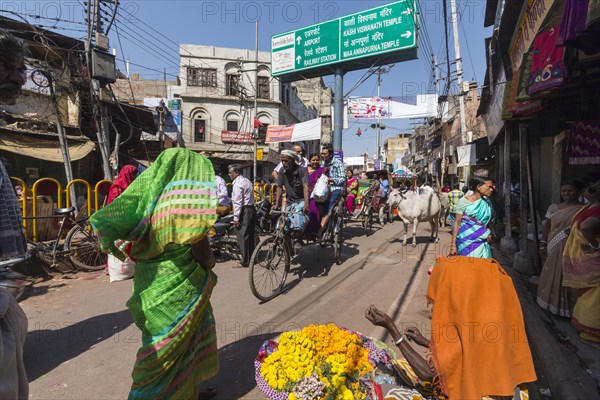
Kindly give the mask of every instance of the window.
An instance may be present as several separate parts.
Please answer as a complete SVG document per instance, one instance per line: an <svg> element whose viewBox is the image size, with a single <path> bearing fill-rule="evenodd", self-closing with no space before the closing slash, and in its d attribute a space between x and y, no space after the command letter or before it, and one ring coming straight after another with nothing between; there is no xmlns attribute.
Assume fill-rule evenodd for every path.
<svg viewBox="0 0 600 400"><path fill-rule="evenodd" d="M236 74L227 74L226 77L226 96L239 96L240 92L240 75Z"/></svg>
<svg viewBox="0 0 600 400"><path fill-rule="evenodd" d="M216 69L200 68L187 67L187 85L190 86L213 87L217 87L217 73Z"/></svg>
<svg viewBox="0 0 600 400"><path fill-rule="evenodd" d="M270 80L268 76L258 76L258 98L263 99L270 99L270 87L269 80Z"/></svg>
<svg viewBox="0 0 600 400"><path fill-rule="evenodd" d="M194 122L194 141L197 142L204 142L205 140L205 132L206 120L200 119L195 119Z"/></svg>
<svg viewBox="0 0 600 400"><path fill-rule="evenodd" d="M266 134L269 124L263 123L263 125L258 128L258 142L262 144L264 144L266 139Z"/></svg>
<svg viewBox="0 0 600 400"><path fill-rule="evenodd" d="M231 131L238 131L238 121L237 121L230 120L226 121L226 130Z"/></svg>

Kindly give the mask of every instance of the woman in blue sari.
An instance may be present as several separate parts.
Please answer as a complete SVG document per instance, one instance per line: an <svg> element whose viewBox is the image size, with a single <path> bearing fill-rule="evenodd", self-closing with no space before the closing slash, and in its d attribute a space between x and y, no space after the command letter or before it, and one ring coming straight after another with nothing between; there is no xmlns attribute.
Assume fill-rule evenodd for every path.
<svg viewBox="0 0 600 400"><path fill-rule="evenodd" d="M493 241L491 231L487 228L492 216L492 209L486 197L490 196L493 191L493 182L490 180L476 177L471 181L470 188L474 193L471 195L462 197L459 201L456 207L456 219L453 230L450 254L481 258L492 258L490 245Z"/></svg>

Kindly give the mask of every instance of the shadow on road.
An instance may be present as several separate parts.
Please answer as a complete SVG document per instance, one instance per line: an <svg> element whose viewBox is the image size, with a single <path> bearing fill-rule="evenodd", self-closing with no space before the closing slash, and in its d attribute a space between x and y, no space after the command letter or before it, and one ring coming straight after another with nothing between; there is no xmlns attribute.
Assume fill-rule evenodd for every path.
<svg viewBox="0 0 600 400"><path fill-rule="evenodd" d="M288 293L304 279L328 276L332 268L336 263L334 257L333 247L329 245L322 247L319 245L312 245L304 249L300 256L293 260L294 267L290 269L290 273L295 276L295 279L287 283L282 290L282 294ZM348 243L346 233L344 230L344 241L342 245L341 261L342 263L359 253L356 244Z"/></svg>
<svg viewBox="0 0 600 400"><path fill-rule="evenodd" d="M114 336L118 341L118 336L115 335L132 324L131 314L127 309L118 312L100 315L75 323L64 321L49 322L41 326L30 326L24 348L24 359L28 380L32 382L41 376L53 370L61 364L74 358L88 350L95 345Z"/></svg>
<svg viewBox="0 0 600 400"><path fill-rule="evenodd" d="M201 390L205 390L209 387L215 388L218 393L213 399L238 399L243 397L256 387L254 361L260 347L264 341L277 337L282 332L275 332L252 336L248 336L225 346L219 349L220 371L218 375L201 384Z"/></svg>

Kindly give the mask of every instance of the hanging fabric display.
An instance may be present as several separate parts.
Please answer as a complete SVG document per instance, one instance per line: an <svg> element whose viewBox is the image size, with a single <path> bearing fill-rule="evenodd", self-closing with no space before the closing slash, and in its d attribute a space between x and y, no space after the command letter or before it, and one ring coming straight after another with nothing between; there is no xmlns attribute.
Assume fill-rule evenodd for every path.
<svg viewBox="0 0 600 400"><path fill-rule="evenodd" d="M556 47L558 35L559 26L555 26L538 34L535 38L533 44L533 54L529 88L528 93L531 95L536 94L555 87L561 86L564 81L564 62L563 64L564 51L564 47Z"/></svg>
<svg viewBox="0 0 600 400"><path fill-rule="evenodd" d="M593 121L584 121L576 122L571 125L567 152L569 159L569 164L600 164L600 119Z"/></svg>

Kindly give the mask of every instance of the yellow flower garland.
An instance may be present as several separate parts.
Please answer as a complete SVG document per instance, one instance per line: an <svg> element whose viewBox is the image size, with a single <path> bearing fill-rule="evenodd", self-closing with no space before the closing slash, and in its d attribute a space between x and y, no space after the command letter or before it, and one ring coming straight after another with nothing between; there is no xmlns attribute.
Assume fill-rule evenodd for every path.
<svg viewBox="0 0 600 400"><path fill-rule="evenodd" d="M265 358L260 371L261 375L272 388L282 391L289 388L302 379L316 372L320 380L326 383L328 393L336 393L336 399L344 400L365 398L357 393L359 385L355 382L348 382L351 388L347 388L347 376L356 373L361 376L373 370L373 366L368 361L368 350L364 348L362 340L356 335L330 324L328 325L310 325L298 332L284 332L279 339L278 350ZM330 367L326 374L322 369L325 363ZM296 396L291 393L289 399L295 400Z"/></svg>

